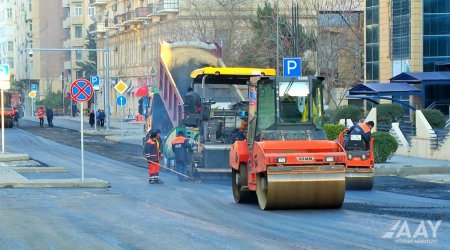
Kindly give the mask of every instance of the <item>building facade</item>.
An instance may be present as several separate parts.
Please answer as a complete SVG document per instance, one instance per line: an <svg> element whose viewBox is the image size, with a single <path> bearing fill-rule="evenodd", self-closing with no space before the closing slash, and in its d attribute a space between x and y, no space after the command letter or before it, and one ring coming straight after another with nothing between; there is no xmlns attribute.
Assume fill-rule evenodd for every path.
<svg viewBox="0 0 450 250"><path fill-rule="evenodd" d="M450 1L446 0L365 0L365 34L364 38L365 50L365 82L389 82L389 79L403 72L413 72L450 71Z"/></svg>
<svg viewBox="0 0 450 250"><path fill-rule="evenodd" d="M15 9L13 3L13 1L9 0L0 0L0 64L9 64L10 68L11 75L14 76L14 45L15 47L14 40L14 21ZM14 78L11 79L14 81Z"/></svg>
<svg viewBox="0 0 450 250"><path fill-rule="evenodd" d="M14 48L15 50L14 60L15 78L15 84L23 86L22 90L25 97L30 90L32 84L36 84L38 88L38 98L41 99L45 97L46 93L55 92L61 89L61 73L63 69L64 59L64 53L60 51L40 51L39 48L62 48L64 35L62 27L63 15L61 4L61 0L56 1L48 0L14 0L15 18L14 16L15 42ZM27 103L29 104L25 106L31 107L30 100L26 98ZM27 109L27 114L31 115L31 109Z"/></svg>

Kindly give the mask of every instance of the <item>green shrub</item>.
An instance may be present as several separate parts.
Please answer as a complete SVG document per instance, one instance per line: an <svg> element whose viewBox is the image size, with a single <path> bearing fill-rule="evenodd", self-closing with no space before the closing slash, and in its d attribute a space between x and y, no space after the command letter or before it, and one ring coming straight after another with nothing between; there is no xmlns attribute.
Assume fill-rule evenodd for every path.
<svg viewBox="0 0 450 250"><path fill-rule="evenodd" d="M337 109L333 112L332 112L334 121L338 121L341 119L350 119L354 122L358 122L360 119L364 118L364 111L362 108L352 105L347 105L349 106L344 106Z"/></svg>
<svg viewBox="0 0 450 250"><path fill-rule="evenodd" d="M443 113L439 110L433 109L423 109L422 112L432 128L443 128L445 125L445 117Z"/></svg>
<svg viewBox="0 0 450 250"><path fill-rule="evenodd" d="M376 163L384 163L390 158L391 158L396 151L398 147L398 144L394 137L389 134L390 133L384 132L375 132L372 134L374 138L374 146L373 151Z"/></svg>
<svg viewBox="0 0 450 250"><path fill-rule="evenodd" d="M400 104L394 103L392 104L380 104L376 106L377 110L377 120L378 124L383 125L389 125L394 122L400 121L403 116L403 109Z"/></svg>
<svg viewBox="0 0 450 250"><path fill-rule="evenodd" d="M345 126L341 124L331 124L327 123L326 125L325 123L323 127L328 139L331 140L335 140L338 136L345 128Z"/></svg>

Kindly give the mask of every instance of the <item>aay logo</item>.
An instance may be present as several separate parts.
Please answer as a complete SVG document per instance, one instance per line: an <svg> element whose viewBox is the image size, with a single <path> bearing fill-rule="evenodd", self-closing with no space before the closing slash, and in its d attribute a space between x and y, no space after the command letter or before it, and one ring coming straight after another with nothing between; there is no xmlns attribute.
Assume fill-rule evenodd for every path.
<svg viewBox="0 0 450 250"><path fill-rule="evenodd" d="M314 157L297 157L297 160L300 161L313 161L314 159Z"/></svg>
<svg viewBox="0 0 450 250"><path fill-rule="evenodd" d="M443 220L439 220L434 223L431 220L421 221L417 228L411 227L406 220L398 220L390 229L390 230L383 235L382 238L389 239L395 239L395 243L406 244L433 244L437 243L437 231Z"/></svg>

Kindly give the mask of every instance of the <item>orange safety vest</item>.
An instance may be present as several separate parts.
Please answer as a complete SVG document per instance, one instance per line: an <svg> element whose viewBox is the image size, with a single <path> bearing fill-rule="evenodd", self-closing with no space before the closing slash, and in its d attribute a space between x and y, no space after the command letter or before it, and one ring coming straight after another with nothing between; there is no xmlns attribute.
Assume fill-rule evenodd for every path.
<svg viewBox="0 0 450 250"><path fill-rule="evenodd" d="M151 144L155 144L156 142L156 152L158 153L154 154L150 154L150 156L157 156L158 158L158 162L160 159L160 157L158 151L159 153L159 144L158 140L154 141L151 138L147 140L147 143Z"/></svg>
<svg viewBox="0 0 450 250"><path fill-rule="evenodd" d="M371 131L370 127L366 124L364 123L358 123L358 126L363 129L364 132L367 133Z"/></svg>

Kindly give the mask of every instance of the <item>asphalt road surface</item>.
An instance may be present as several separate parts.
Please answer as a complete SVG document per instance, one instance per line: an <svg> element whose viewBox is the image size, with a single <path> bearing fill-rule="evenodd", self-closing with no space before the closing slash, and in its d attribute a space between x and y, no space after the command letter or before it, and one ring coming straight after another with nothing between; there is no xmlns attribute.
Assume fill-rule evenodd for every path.
<svg viewBox="0 0 450 250"><path fill-rule="evenodd" d="M393 248L400 249L422 248L445 249L450 245L450 203L448 199L448 186L430 186L421 196L404 194L401 190L391 190L396 183L403 183L404 179L377 179L376 187L387 191L347 191L343 209L322 210L261 211L256 204L243 205L234 203L229 185L209 183L201 184L189 182L179 183L174 175L161 173L165 183L161 185L148 185L145 162L137 162L142 149L138 146L116 144L106 147L94 144L109 144L100 137L89 140L94 146L85 146L85 178L94 177L109 181L112 188L100 189L0 189L0 249L304 249L343 249L356 248L379 249ZM66 167L68 171L63 177L81 177L80 151L72 143L69 134L78 132L56 128L33 129L24 125L23 129L6 130L7 151L25 153L49 166ZM428 189L440 190L441 194L427 199ZM121 152L129 150L137 154L126 157L120 156ZM435 230L435 236L430 224L436 226L439 219L441 224ZM42 178L30 174L27 178ZM411 183L402 185L411 188ZM67 133L56 133L57 129ZM56 173L50 177L59 178ZM41 136L35 136L36 130Z"/></svg>

